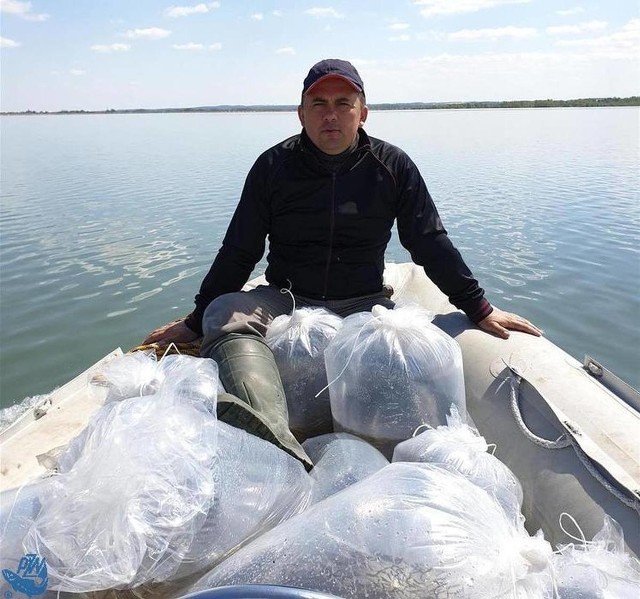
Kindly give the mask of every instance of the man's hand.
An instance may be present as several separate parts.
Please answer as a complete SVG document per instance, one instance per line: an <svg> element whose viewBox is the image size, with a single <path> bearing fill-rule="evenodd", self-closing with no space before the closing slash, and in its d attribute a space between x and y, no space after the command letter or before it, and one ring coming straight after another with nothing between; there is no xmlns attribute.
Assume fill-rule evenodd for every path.
<svg viewBox="0 0 640 599"><path fill-rule="evenodd" d="M494 307L493 311L486 317L477 324L483 330L502 338L507 339L510 335L509 330L515 330L538 336L542 336L542 331L527 320L515 314L500 310Z"/></svg>
<svg viewBox="0 0 640 599"><path fill-rule="evenodd" d="M198 333L191 330L185 323L184 319L182 319L162 326L150 333L143 342L143 345L154 343L158 343L162 345L173 343L186 343L194 341L199 337Z"/></svg>

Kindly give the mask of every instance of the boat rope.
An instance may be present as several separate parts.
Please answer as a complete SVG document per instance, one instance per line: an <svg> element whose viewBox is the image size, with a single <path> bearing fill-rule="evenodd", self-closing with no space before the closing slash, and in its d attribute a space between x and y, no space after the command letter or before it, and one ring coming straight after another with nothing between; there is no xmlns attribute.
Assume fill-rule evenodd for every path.
<svg viewBox="0 0 640 599"><path fill-rule="evenodd" d="M546 449L561 449L571 446L571 441L567 433L563 433L559 438L554 441L545 439L534 434L526 425L522 416L519 401L519 389L523 378L511 369L512 375L510 378L511 400L511 410L516 421L524 435L531 441L537 445Z"/></svg>
<svg viewBox="0 0 640 599"><path fill-rule="evenodd" d="M612 494L625 505L640 514L640 499L630 497L626 494L622 492L615 486L608 481L595 466L592 459L587 455L575 440L572 444L575 451L579 459L591 475L607 489Z"/></svg>
<svg viewBox="0 0 640 599"><path fill-rule="evenodd" d="M514 417L521 431L530 441L546 449L560 449L568 447L572 447L581 463L592 476L607 490L626 506L640 513L640 499L630 496L608 481L596 466L593 461L584 451L578 442L567 432L563 433L559 438L554 441L542 438L534 434L527 426L522 416L519 399L522 377L510 367L511 375L510 379L511 395L511 409Z"/></svg>

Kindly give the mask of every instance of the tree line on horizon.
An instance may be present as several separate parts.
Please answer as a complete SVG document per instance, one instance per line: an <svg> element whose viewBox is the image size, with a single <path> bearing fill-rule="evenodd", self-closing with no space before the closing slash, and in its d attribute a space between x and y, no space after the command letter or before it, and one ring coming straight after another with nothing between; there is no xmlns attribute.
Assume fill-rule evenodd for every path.
<svg viewBox="0 0 640 599"><path fill-rule="evenodd" d="M368 104L370 110L408 110L513 108L585 107L640 106L640 96L625 97L587 98L567 100L556 100L552 99L540 100L488 101L453 102L417 102ZM297 110L297 105L218 105L214 106L188 107L184 108L152 108L89 110L36 111L32 110L20 111L9 111L0 113L4 115L37 115L49 114L53 115L74 114L120 114L165 113L216 112L285 112Z"/></svg>

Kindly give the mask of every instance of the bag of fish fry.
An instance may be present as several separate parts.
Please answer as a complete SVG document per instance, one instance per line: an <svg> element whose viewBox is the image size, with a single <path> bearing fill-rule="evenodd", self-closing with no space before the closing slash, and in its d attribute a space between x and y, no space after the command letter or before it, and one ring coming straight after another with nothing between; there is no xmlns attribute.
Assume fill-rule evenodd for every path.
<svg viewBox="0 0 640 599"><path fill-rule="evenodd" d="M428 429L397 445L393 453L393 462L421 462L448 465L491 494L506 510L515 509L514 518L520 513L523 499L523 493L521 485L517 478L507 466L488 451L489 447L485 440L474 427L469 425L455 407L451 405L451 413L447 418L447 424Z"/></svg>
<svg viewBox="0 0 640 599"><path fill-rule="evenodd" d="M299 440L331 432L333 429L324 362L324 351L342 325L342 318L326 309L316 308L302 308L293 311L292 315L283 315L275 318L267 331L266 340L274 355L282 380L287 399L290 429Z"/></svg>
<svg viewBox="0 0 640 599"><path fill-rule="evenodd" d="M365 478L389 464L388 460L373 446L356 436L346 433L329 433L308 439L301 445L315 465L309 474L314 482L312 496L312 503L317 502Z"/></svg>
<svg viewBox="0 0 640 599"><path fill-rule="evenodd" d="M432 323L432 314L418 306L397 307L392 310L376 305L371 312L356 313L344 319L342 327L325 351L325 361L335 430L355 434L365 439L382 451L387 458L391 457L396 444L411 437L418 426L425 424L435 427L446 423L446 417L452 404L456 406L460 414L466 414L466 407L461 350L456 341Z"/></svg>
<svg viewBox="0 0 640 599"><path fill-rule="evenodd" d="M393 463L366 478L319 502L247 544L207 573L187 591L192 592L228 585L269 584L313 590L347 598L391 599L422 598L495 599L500 598L541 599L551 584L547 567L553 548L539 535L532 537L526 532L522 519L512 520L490 495L461 475L442 466L422 463Z"/></svg>

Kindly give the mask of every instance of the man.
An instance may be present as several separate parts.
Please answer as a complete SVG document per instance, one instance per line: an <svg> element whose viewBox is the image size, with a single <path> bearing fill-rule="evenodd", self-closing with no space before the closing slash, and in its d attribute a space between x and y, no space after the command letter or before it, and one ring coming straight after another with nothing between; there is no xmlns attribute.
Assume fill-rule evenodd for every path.
<svg viewBox="0 0 640 599"><path fill-rule="evenodd" d="M449 239L418 169L404 152L390 144L368 136L362 128L368 116L363 83L355 67L344 60L330 59L314 64L304 81L301 104L297 110L303 131L261 154L249 173L241 197L218 254L197 295L195 310L185 319L152 332L145 343L190 342L203 335L201 355L216 360L225 389L245 402L234 402L234 417L242 418L243 408L250 405L286 450L305 461L304 452L287 435L286 403L274 360L262 337L274 317L291 311L291 300L279 290L287 288L296 296L296 306L322 306L344 316L379 305L393 306L383 288L384 253L396 220L401 243L410 251L413 260L469 318L485 331L507 339L512 329L540 336L540 330L523 318L492 307L461 257ZM266 237L269 241L266 276L269 285L249 292L239 292L264 253Z"/></svg>

